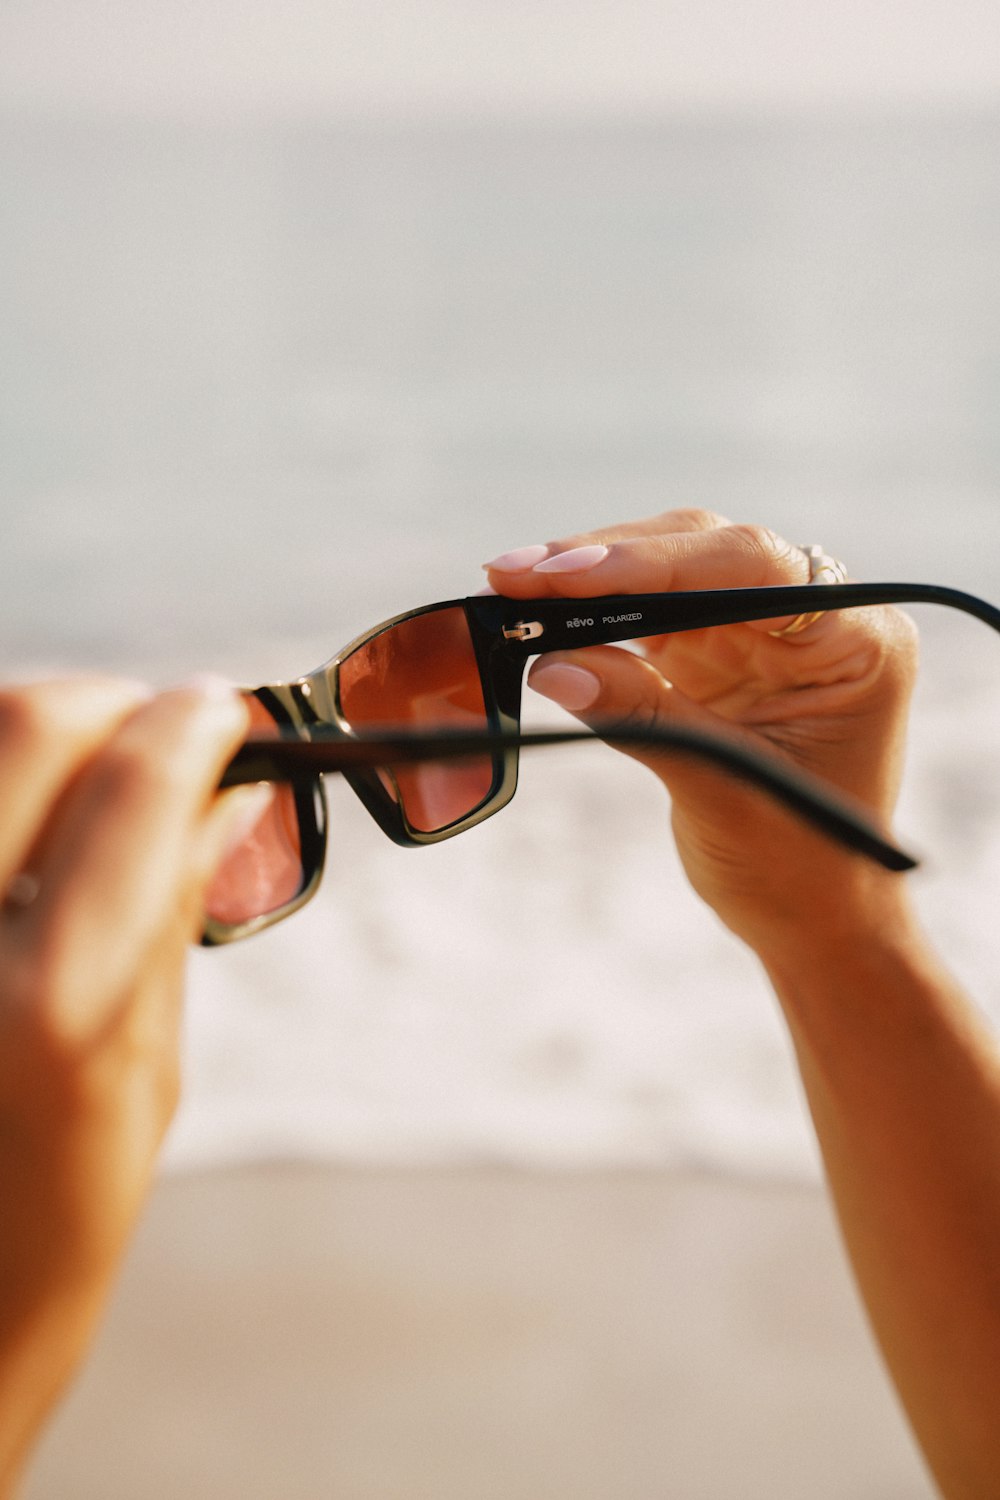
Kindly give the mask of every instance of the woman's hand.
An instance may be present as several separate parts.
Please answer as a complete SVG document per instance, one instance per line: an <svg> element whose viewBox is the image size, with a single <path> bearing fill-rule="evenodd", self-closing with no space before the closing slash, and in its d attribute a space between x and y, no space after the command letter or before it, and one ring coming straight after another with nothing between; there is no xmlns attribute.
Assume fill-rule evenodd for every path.
<svg viewBox="0 0 1000 1500"><path fill-rule="evenodd" d="M732 736L794 762L852 794L887 820L894 805L900 771L907 707L916 665L915 631L907 617L887 607L831 613L798 634L775 638L786 618L655 637L638 643L640 654L610 646L543 655L529 673L529 684L589 722L681 723ZM672 793L674 831L686 870L695 887L739 935L763 949L805 926L820 941L824 922L833 938L841 926L875 918L873 883L892 901L894 881L833 847L760 795L725 776L676 757L642 753ZM809 563L803 552L762 527L736 526L709 512L683 510L517 551L488 564L489 582L496 591L512 597L573 597L808 583Z"/></svg>
<svg viewBox="0 0 1000 1500"><path fill-rule="evenodd" d="M996 1417L1000 1364L1000 1073L995 1036L934 958L907 904L903 881L834 847L754 791L680 759L643 754L670 789L678 845L692 881L730 926L754 946L766 966L789 1025L847 1248L885 1358L943 1495L965 1500L1000 1494L1000 1441ZM797 634L772 637L788 620L731 625L642 642L642 656L607 647L541 656L529 675L534 686L589 721L680 722L739 737L826 778L888 818L894 803L916 653L913 629L904 615L882 608L831 613ZM490 566L490 582L499 593L525 598L806 583L809 565L800 550L759 528L737 527L703 512L673 512L654 519L522 550ZM822 600L819 586L803 594L803 613Z"/></svg>
<svg viewBox="0 0 1000 1500"><path fill-rule="evenodd" d="M247 713L236 694L210 680L153 697L137 686L112 680L76 679L0 690L0 1224L0 1495L7 1494L33 1434L81 1356L147 1191L158 1151L178 1096L178 1040L186 947L199 931L202 892L224 850L260 808L255 788L214 797L220 771L245 732Z"/></svg>

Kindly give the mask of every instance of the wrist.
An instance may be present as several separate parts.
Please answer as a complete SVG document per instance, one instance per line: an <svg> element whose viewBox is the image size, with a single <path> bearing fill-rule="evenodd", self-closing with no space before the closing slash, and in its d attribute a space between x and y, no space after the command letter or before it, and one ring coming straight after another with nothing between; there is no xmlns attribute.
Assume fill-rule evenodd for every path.
<svg viewBox="0 0 1000 1500"><path fill-rule="evenodd" d="M879 874L852 887L836 886L824 900L814 902L807 912L780 913L757 923L755 931L746 937L777 988L787 981L798 984L812 975L846 976L851 966L875 961L911 963L928 952L926 940L914 912L907 883L896 876Z"/></svg>
<svg viewBox="0 0 1000 1500"><path fill-rule="evenodd" d="M914 913L902 881L896 887L861 905L839 904L831 918L773 934L757 951L784 1013L806 1082L841 1094L845 1088L857 1109L859 1086L885 1102L899 1086L905 1094L915 1076L940 1079L942 1070L981 1056L982 1026L969 1002L930 945Z"/></svg>
<svg viewBox="0 0 1000 1500"><path fill-rule="evenodd" d="M7 1500L17 1492L25 1465L38 1438L84 1358L105 1305L109 1287L97 1284L87 1287L54 1287L36 1298L27 1297L12 1306L7 1298L0 1301L0 1500Z"/></svg>

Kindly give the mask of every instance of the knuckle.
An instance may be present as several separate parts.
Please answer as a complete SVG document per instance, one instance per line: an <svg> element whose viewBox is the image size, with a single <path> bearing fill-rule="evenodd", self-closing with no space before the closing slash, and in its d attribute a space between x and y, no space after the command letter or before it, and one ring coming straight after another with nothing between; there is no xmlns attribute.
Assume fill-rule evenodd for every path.
<svg viewBox="0 0 1000 1500"><path fill-rule="evenodd" d="M689 554L689 545L684 531L670 530L651 537L644 547L650 563L664 570L661 587L670 587L675 572Z"/></svg>
<svg viewBox="0 0 1000 1500"><path fill-rule="evenodd" d="M0 688L0 746L9 753L24 756L45 755L61 747L64 754L71 746L80 752L112 731L117 718L139 701L140 690L135 684L110 677L55 679Z"/></svg>
<svg viewBox="0 0 1000 1500"><path fill-rule="evenodd" d="M40 751L43 746L62 731L56 696L38 687L8 688L0 690L0 742L14 749L27 753Z"/></svg>
<svg viewBox="0 0 1000 1500"><path fill-rule="evenodd" d="M45 1057L47 1069L59 1069L76 1058L81 1040L70 1019L81 1010L77 1002L77 971L59 926L54 924L18 955L7 960L4 977L6 1027L15 1029L22 1038L31 1039L35 1048Z"/></svg>
<svg viewBox="0 0 1000 1500"><path fill-rule="evenodd" d="M625 704L615 710L615 727L624 729L631 733L644 734L668 727L668 721L662 716L664 685L662 676L653 664L637 658L637 666L641 667Z"/></svg>
<svg viewBox="0 0 1000 1500"><path fill-rule="evenodd" d="M770 559L778 551L776 534L769 528L751 523L737 523L727 529L730 539L744 551L757 557Z"/></svg>
<svg viewBox="0 0 1000 1500"><path fill-rule="evenodd" d="M776 569L793 577L801 577L803 557L799 549L790 544L770 527L748 523L737 523L725 529L738 549L755 564L762 575L771 578Z"/></svg>
<svg viewBox="0 0 1000 1500"><path fill-rule="evenodd" d="M662 523L670 523L674 529L705 531L718 529L729 525L727 519L710 509L699 507L682 507L664 511L658 519Z"/></svg>
<svg viewBox="0 0 1000 1500"><path fill-rule="evenodd" d="M125 1013L105 1047L111 1063L119 1077L141 1080L157 1120L164 1127L176 1112L182 1094L182 1069L178 1026L171 1012L166 1014L158 1007L140 1006Z"/></svg>
<svg viewBox="0 0 1000 1500"><path fill-rule="evenodd" d="M134 743L112 743L106 747L93 767L93 787L98 796L118 805L162 798L174 792L184 781L183 766L179 757L157 754L153 746Z"/></svg>
<svg viewBox="0 0 1000 1500"><path fill-rule="evenodd" d="M883 671L890 675L894 681L902 686L908 686L915 679L919 661L919 634L916 624L906 612L890 606L879 613L883 653Z"/></svg>
<svg viewBox="0 0 1000 1500"><path fill-rule="evenodd" d="M616 717L615 727L626 731L630 734L645 734L655 732L659 727L659 718L655 704L649 698L643 698L631 703L621 715Z"/></svg>
<svg viewBox="0 0 1000 1500"><path fill-rule="evenodd" d="M909 700L918 673L919 639L916 625L906 613L893 607L874 605L847 610L839 617L846 641L853 646L847 659L853 667L857 684L866 703L879 704L884 710L894 712Z"/></svg>
<svg viewBox="0 0 1000 1500"><path fill-rule="evenodd" d="M900 656L915 664L919 653L919 632L916 623L908 613L895 607L889 607L886 612L888 630L895 648Z"/></svg>

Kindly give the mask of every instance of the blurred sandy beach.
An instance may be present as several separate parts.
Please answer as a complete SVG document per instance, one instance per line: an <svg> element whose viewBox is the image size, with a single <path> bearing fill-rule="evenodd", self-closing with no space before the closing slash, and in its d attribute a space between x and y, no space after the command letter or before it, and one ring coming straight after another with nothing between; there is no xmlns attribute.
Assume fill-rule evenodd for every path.
<svg viewBox="0 0 1000 1500"><path fill-rule="evenodd" d="M829 1210L818 1188L669 1172L346 1171L324 1166L257 1166L168 1178L154 1197L94 1358L44 1444L23 1500L175 1500L181 1496L231 1500L737 1500L931 1500L932 1492L877 1360L839 1255Z"/></svg>

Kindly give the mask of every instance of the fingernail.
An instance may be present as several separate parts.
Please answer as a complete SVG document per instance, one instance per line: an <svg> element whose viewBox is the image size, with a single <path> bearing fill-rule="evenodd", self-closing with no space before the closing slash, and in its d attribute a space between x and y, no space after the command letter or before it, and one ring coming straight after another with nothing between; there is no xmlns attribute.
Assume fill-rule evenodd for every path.
<svg viewBox="0 0 1000 1500"><path fill-rule="evenodd" d="M235 788L226 794L227 804L225 815L226 830L219 858L221 862L244 844L276 800L274 784L261 782L250 786Z"/></svg>
<svg viewBox="0 0 1000 1500"><path fill-rule="evenodd" d="M549 550L548 545L536 544L504 553L483 565L484 569L514 573L528 571L548 556Z"/></svg>
<svg viewBox="0 0 1000 1500"><path fill-rule="evenodd" d="M598 677L588 669L567 663L538 664L529 677L529 685L534 689L569 711L579 711L588 708L596 701L601 689L601 683Z"/></svg>
<svg viewBox="0 0 1000 1500"><path fill-rule="evenodd" d="M596 566L608 556L609 548L598 543L572 549L535 564L532 571L547 573L579 572L588 570Z"/></svg>
<svg viewBox="0 0 1000 1500"><path fill-rule="evenodd" d="M175 690L194 692L210 700L221 701L238 698L238 691L232 683L220 675L208 673L197 674L177 685Z"/></svg>
<svg viewBox="0 0 1000 1500"><path fill-rule="evenodd" d="M155 690L147 683L136 679L124 678L117 680L117 687L135 698L139 703L148 701L155 696Z"/></svg>
<svg viewBox="0 0 1000 1500"><path fill-rule="evenodd" d="M234 684L222 677L214 674L199 674L175 686L171 691L197 695L213 722L218 719L226 727L231 722L234 727L247 719L247 709L239 691Z"/></svg>
<svg viewBox="0 0 1000 1500"><path fill-rule="evenodd" d="M488 585L476 591L474 597L492 596L496 596L496 591Z"/></svg>

